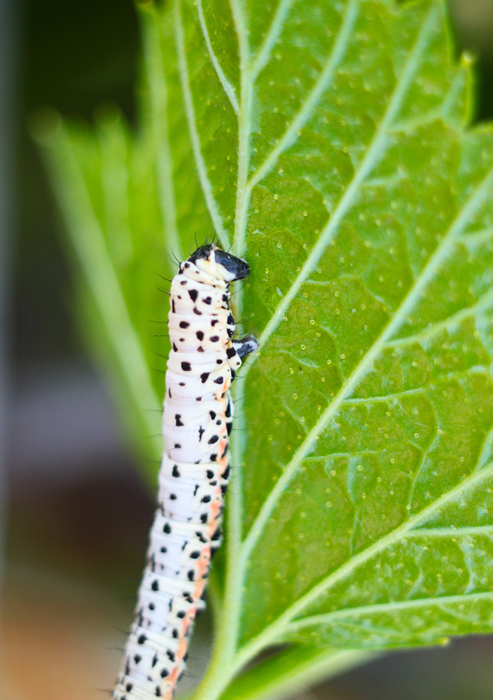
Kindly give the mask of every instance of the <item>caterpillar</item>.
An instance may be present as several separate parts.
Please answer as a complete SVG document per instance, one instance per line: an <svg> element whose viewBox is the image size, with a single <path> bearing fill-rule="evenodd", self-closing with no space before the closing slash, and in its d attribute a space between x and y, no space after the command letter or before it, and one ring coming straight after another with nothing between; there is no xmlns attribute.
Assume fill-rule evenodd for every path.
<svg viewBox="0 0 493 700"><path fill-rule="evenodd" d="M122 667L112 696L114 700L149 700L159 697L170 700L177 682L184 672L189 640L196 615L204 606L204 593L212 555L221 542L221 517L230 471L228 447L233 418L233 404L229 389L243 358L259 346L253 335L234 340L235 321L230 309L229 283L247 278L251 269L247 262L224 251L214 244L200 246L184 263L171 282L169 324L171 349L167 364L163 426L165 448L159 474L158 506L151 529L146 565L138 595L135 617L127 642Z"/></svg>

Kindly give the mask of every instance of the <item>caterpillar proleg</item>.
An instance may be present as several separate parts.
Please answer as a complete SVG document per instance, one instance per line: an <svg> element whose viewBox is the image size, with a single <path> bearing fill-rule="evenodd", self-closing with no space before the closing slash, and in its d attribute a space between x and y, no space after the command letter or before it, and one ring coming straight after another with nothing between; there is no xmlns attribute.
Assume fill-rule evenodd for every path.
<svg viewBox="0 0 493 700"><path fill-rule="evenodd" d="M158 505L151 530L146 565L138 595L135 617L126 646L123 664L113 695L113 700L151 700L157 696L170 700L177 682L184 671L189 640L197 612L203 607L203 596L209 570L211 554L221 542L221 515L230 472L228 448L233 416L233 404L229 389L243 358L259 346L253 335L234 341L235 322L229 307L229 283L248 277L250 269L247 263L211 244L199 247L180 267L171 284L169 322L171 349L167 365L163 425L165 448L159 475Z"/></svg>

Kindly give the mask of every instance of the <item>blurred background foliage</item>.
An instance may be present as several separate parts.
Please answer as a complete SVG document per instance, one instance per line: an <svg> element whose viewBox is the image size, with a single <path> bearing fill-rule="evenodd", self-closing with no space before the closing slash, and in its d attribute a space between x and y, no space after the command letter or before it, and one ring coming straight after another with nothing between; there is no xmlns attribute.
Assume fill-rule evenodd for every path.
<svg viewBox="0 0 493 700"><path fill-rule="evenodd" d="M71 317L72 292L70 276L58 232L60 223L42 165L26 130L28 119L38 109L48 106L74 118L91 121L109 103L117 103L131 122L136 122L134 89L139 67L139 27L132 0L87 0L83 3L67 0L26 0L17 7L17 22L9 29L17 35L14 95L16 150L12 177L15 198L12 309L10 315L10 392L7 459L9 508L6 570L3 591L2 636L3 660L1 697L7 700L94 700L105 697L103 689L112 687L126 633L138 583L154 502L129 455L103 380L88 362ZM402 700L491 700L493 685L492 638L470 639L455 642L448 648L392 654L304 693L322 700L382 700L398 697ZM478 120L493 119L493 0L452 0L451 9L459 45L478 56ZM207 616L198 631L188 682L193 683L207 659ZM157 277L148 284L159 286Z"/></svg>

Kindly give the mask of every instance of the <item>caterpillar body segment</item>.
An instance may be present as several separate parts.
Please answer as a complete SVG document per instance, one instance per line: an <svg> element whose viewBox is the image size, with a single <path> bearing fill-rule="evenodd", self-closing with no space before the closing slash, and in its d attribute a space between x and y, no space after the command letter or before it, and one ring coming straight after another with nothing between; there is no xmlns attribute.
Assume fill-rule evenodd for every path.
<svg viewBox="0 0 493 700"><path fill-rule="evenodd" d="M167 365L163 425L165 448L159 475L158 505L151 530L146 565L139 593L134 622L127 642L123 664L113 695L113 700L151 700L157 697L171 700L174 689L185 668L189 640L196 615L204 607L203 596L209 572L211 554L221 543L221 517L230 471L228 447L233 418L233 404L229 389L243 358L259 346L253 336L233 340L235 322L229 307L229 283L249 276L249 264L211 244L198 248L188 260L181 263L171 285L169 323L171 350Z"/></svg>

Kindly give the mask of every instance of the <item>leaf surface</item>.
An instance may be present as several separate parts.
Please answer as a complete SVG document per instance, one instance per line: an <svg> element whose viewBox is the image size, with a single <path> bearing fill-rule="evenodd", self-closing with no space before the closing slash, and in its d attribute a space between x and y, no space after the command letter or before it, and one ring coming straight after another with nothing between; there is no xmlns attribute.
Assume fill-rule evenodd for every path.
<svg viewBox="0 0 493 700"><path fill-rule="evenodd" d="M60 199L90 289L87 298L103 313L108 300L91 280L91 262L103 246L125 315L124 324L151 396L162 395L162 377L148 372L155 343L142 330L144 319L166 316L166 304L149 294L151 261L167 272L170 249L181 257L211 234L251 263L251 277L236 288L235 305L241 329L258 335L261 350L247 362L234 387L239 408L232 439L234 475L227 505L227 542L215 575L215 588L221 609L212 664L199 693L201 698L217 698L246 664L267 647L293 642L292 659L299 650L300 667L331 665L332 649L374 649L441 643L450 635L493 632L493 384L490 370L493 350L493 136L491 126L470 127L470 60L455 61L444 4L434 1L399 5L390 0L229 0L174 0L163 9L143 5L144 67L141 132L132 135L118 117L93 134L61 125L44 138L52 169L58 173ZM132 364L119 350L117 368L137 413L143 414ZM104 317L99 327L109 355L116 352L120 333ZM93 224L94 249L82 251L88 218ZM255 678L237 681L246 698L255 696ZM275 691L259 674L258 693ZM85 226L76 221L78 207L84 210Z"/></svg>

